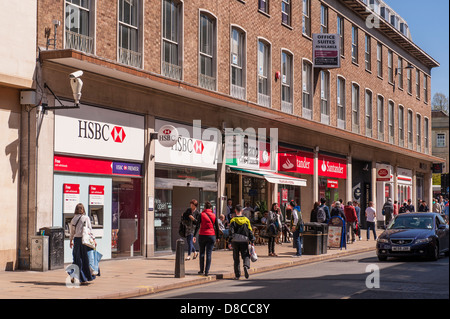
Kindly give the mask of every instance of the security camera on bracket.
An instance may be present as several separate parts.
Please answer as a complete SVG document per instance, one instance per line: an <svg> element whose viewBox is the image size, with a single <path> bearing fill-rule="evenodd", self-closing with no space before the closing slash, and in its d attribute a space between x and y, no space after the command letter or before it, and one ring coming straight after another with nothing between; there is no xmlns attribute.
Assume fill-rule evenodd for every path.
<svg viewBox="0 0 450 319"><path fill-rule="evenodd" d="M44 83L44 88L47 88L55 98L60 104L60 106L55 106L49 107L47 103L42 103L42 111L44 112L48 110L71 109L79 108L79 104L81 97L81 92L83 84L82 80L79 78L83 75L83 71L79 70L74 72L69 75L70 84L72 91L74 99L75 104L72 106L65 106L46 83Z"/></svg>

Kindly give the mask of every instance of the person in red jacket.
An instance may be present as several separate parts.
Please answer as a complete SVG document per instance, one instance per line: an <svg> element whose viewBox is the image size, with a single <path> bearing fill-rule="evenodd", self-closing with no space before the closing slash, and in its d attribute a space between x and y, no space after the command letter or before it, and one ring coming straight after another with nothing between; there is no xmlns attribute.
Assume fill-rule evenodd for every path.
<svg viewBox="0 0 450 319"><path fill-rule="evenodd" d="M215 242L219 232L218 219L212 210L212 206L210 202L206 202L203 210L198 220L199 231L200 261L200 270L197 274L208 276L209 271L211 263L212 252ZM198 227L195 232L195 234L197 233ZM205 256L206 258L206 266L205 263Z"/></svg>
<svg viewBox="0 0 450 319"><path fill-rule="evenodd" d="M344 212L346 219L347 238L347 242L349 242L349 236L348 232L351 230L352 243L355 242L355 229L357 221L357 216L355 208L352 206L352 202L350 200L344 207Z"/></svg>

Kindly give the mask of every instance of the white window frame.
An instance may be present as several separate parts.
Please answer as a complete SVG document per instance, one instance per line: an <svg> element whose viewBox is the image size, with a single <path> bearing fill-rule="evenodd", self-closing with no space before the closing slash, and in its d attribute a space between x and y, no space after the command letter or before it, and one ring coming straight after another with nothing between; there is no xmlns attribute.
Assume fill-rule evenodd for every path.
<svg viewBox="0 0 450 319"><path fill-rule="evenodd" d="M359 120L360 112L360 86L357 82L352 82L351 94L352 100L351 98L352 104L352 132L357 133L361 132L360 131L360 118Z"/></svg>
<svg viewBox="0 0 450 319"><path fill-rule="evenodd" d="M393 100L389 99L388 102L388 131L389 143L394 144L395 132L395 104Z"/></svg>
<svg viewBox="0 0 450 319"><path fill-rule="evenodd" d="M424 101L427 105L428 103L428 78L426 74L424 72L423 77L423 83L424 97Z"/></svg>
<svg viewBox="0 0 450 319"><path fill-rule="evenodd" d="M388 82L392 84L394 80L393 62L393 51L389 50L388 51L388 61L387 65L388 71Z"/></svg>
<svg viewBox="0 0 450 319"><path fill-rule="evenodd" d="M311 0L303 0L302 5L302 34L308 36L306 37L311 37Z"/></svg>
<svg viewBox="0 0 450 319"><path fill-rule="evenodd" d="M398 58L398 65L397 69L398 81L398 87L403 90L403 58L399 57Z"/></svg>
<svg viewBox="0 0 450 319"><path fill-rule="evenodd" d="M312 119L313 105L313 93L312 88L313 84L313 64L310 60L306 59L302 59L302 114L304 118ZM306 95L308 98L309 103L306 105Z"/></svg>
<svg viewBox="0 0 450 319"><path fill-rule="evenodd" d="M371 57L372 59L371 50L371 36L367 34L365 34L365 69L369 71L371 71Z"/></svg>
<svg viewBox="0 0 450 319"><path fill-rule="evenodd" d="M352 62L356 64L358 64L358 28L356 25L352 25L352 51L351 49L352 55Z"/></svg>
<svg viewBox="0 0 450 319"><path fill-rule="evenodd" d="M377 42L377 76L381 78L383 78L383 47L381 43Z"/></svg>
<svg viewBox="0 0 450 319"><path fill-rule="evenodd" d="M420 83L420 73L419 69L416 68L416 95L417 99L420 99L420 90L421 92Z"/></svg>
<svg viewBox="0 0 450 319"><path fill-rule="evenodd" d="M184 11L184 2L179 0L175 0L171 2L174 3L178 20L176 23L176 39L172 38L170 39L165 37L165 12L164 7L165 1L161 1L161 13L162 11L161 20L161 74L168 77L173 78L177 80L183 80L183 59L183 31L184 17L183 19ZM176 47L177 61L174 61L171 56L167 62L165 54L166 52L165 46L166 42L169 46ZM170 18L173 18L172 14ZM170 57L170 51L169 54Z"/></svg>
<svg viewBox="0 0 450 319"><path fill-rule="evenodd" d="M412 149L413 147L414 135L414 130L413 132L414 127L413 111L410 109L408 109L407 114L407 144L409 149Z"/></svg>
<svg viewBox="0 0 450 319"><path fill-rule="evenodd" d="M429 122L429 118L425 116L424 119L424 145L425 153L428 154L429 154L429 127L430 129Z"/></svg>
<svg viewBox="0 0 450 319"><path fill-rule="evenodd" d="M340 38L340 52L341 56L344 56L345 54L345 32L344 34L345 26L345 21L343 16L339 15L337 15L337 33L339 34Z"/></svg>
<svg viewBox="0 0 450 319"><path fill-rule="evenodd" d="M87 0L88 2L87 7L74 4L69 0L65 0L64 3L64 49L72 49L96 55L96 45L95 41L96 35L96 1L92 0ZM71 21L68 20L68 16L67 11L68 6L72 6L74 10L74 13L68 15L73 17L75 26L80 24L81 15L75 11L82 11L87 12L88 16L87 20L88 20L87 32L83 32L71 30ZM75 19L79 20L75 22Z"/></svg>
<svg viewBox="0 0 450 319"><path fill-rule="evenodd" d="M271 76L271 57L272 55L271 50L272 46L269 41L263 38L259 37L257 40L257 84L258 104L267 107L271 107ZM264 50L262 56L260 53L260 43L268 50ZM265 87L260 85L265 81ZM264 92L261 91L265 88Z"/></svg>
<svg viewBox="0 0 450 319"><path fill-rule="evenodd" d="M366 88L365 93L365 128L366 136L369 137L373 137L373 124L372 120L373 114L373 94L372 90ZM368 96L370 96L370 99L368 99Z"/></svg>
<svg viewBox="0 0 450 319"><path fill-rule="evenodd" d="M416 114L416 150L419 152L421 152L422 140L421 142L422 136L422 126L421 128L422 122L422 118L421 114L417 113Z"/></svg>
<svg viewBox="0 0 450 319"><path fill-rule="evenodd" d="M291 26L292 25L292 21L291 12L292 12L291 5L291 0L282 0L281 4L282 18L282 23L286 25ZM283 18L286 17L286 19ZM287 21L284 21L285 20Z"/></svg>
<svg viewBox="0 0 450 319"><path fill-rule="evenodd" d="M346 127L346 89L345 91L346 85L346 80L343 76L339 75L337 77L337 99L336 103L337 107L336 111L337 113L337 127L343 129L347 128Z"/></svg>
<svg viewBox="0 0 450 319"><path fill-rule="evenodd" d="M378 94L377 97L377 134L378 140L384 141L384 137L385 133L384 126L385 121L384 120L384 109L385 99L382 95ZM380 101L382 102L380 105Z"/></svg>
<svg viewBox="0 0 450 319"><path fill-rule="evenodd" d="M405 109L403 105L398 105L398 145L404 147L405 145Z"/></svg>
<svg viewBox="0 0 450 319"><path fill-rule="evenodd" d="M407 63L407 67L409 67L405 70L407 70L407 93L411 95L412 95L412 71L411 64L409 63Z"/></svg>
<svg viewBox="0 0 450 319"><path fill-rule="evenodd" d="M199 86L208 90L217 91L217 51L218 21L217 17L209 11L200 8L198 19L199 23L198 36L198 66ZM210 38L211 44L208 44L211 46L211 50L207 50L210 52L203 52L202 49L203 44L202 41L202 25L201 21L203 16L209 20L211 20L211 34L207 34L205 38ZM205 59L211 59L211 74L202 73L202 57Z"/></svg>
<svg viewBox="0 0 450 319"><path fill-rule="evenodd" d="M294 64L294 57L293 53L289 50L282 48L281 51L281 111L288 113L293 113L293 100L294 86L293 88L294 80L294 72L293 68ZM289 99L285 100L283 97L284 87L289 93ZM288 65L284 66L284 56L289 58Z"/></svg>
<svg viewBox="0 0 450 319"><path fill-rule="evenodd" d="M436 147L442 148L446 147L446 134L444 133L437 133L436 136Z"/></svg>
<svg viewBox="0 0 450 319"><path fill-rule="evenodd" d="M319 74L320 74L320 103L321 123L323 123L329 125L330 123L330 72L325 70L321 70Z"/></svg>
<svg viewBox="0 0 450 319"><path fill-rule="evenodd" d="M320 33L328 33L328 7L322 4L321 3L320 18Z"/></svg>
<svg viewBox="0 0 450 319"><path fill-rule="evenodd" d="M230 91L230 95L236 98L244 100L246 99L247 75L246 77L247 69L247 60L246 49L247 35L245 30L239 26L232 24L230 27ZM241 72L241 79L242 85L238 85L237 83L233 84L233 73L235 69L237 73ZM234 52L234 31L239 35L237 47L238 52Z"/></svg>

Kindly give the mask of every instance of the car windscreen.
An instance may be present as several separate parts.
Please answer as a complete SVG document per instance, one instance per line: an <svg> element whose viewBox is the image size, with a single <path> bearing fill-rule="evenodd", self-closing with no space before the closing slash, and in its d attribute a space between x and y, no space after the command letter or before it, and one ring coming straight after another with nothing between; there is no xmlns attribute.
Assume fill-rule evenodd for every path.
<svg viewBox="0 0 450 319"><path fill-rule="evenodd" d="M389 229L430 229L430 231L433 227L433 218L430 216L399 216L390 224Z"/></svg>

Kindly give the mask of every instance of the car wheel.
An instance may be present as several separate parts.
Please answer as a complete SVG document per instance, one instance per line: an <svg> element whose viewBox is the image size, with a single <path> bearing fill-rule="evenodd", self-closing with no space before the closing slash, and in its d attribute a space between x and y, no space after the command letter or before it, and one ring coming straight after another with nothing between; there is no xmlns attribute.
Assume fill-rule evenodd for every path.
<svg viewBox="0 0 450 319"><path fill-rule="evenodd" d="M437 242L434 247L433 254L430 256L432 261L437 261L439 258L439 245Z"/></svg>
<svg viewBox="0 0 450 319"><path fill-rule="evenodd" d="M387 260L387 256L382 256L378 255L378 260L381 261L386 261Z"/></svg>

